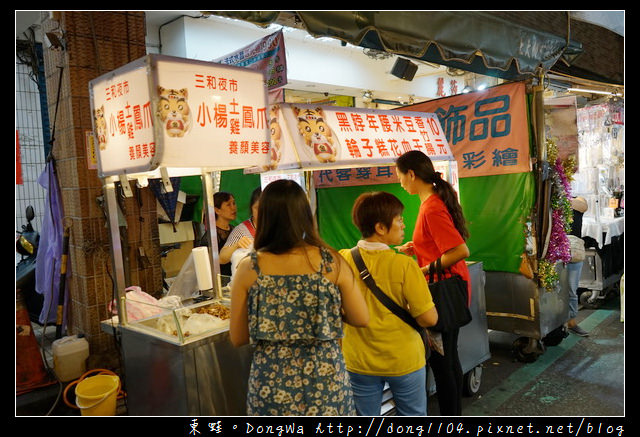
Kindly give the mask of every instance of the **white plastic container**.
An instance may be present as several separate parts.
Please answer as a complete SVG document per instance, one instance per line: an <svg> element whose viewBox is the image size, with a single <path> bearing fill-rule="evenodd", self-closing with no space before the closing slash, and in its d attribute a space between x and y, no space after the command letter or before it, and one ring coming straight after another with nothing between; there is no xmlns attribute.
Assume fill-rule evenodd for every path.
<svg viewBox="0 0 640 437"><path fill-rule="evenodd" d="M89 345L87 341L84 337L79 337L75 336L66 336L54 341L52 345L53 359L55 373L61 382L67 382L78 378L86 372L86 361L89 355Z"/></svg>

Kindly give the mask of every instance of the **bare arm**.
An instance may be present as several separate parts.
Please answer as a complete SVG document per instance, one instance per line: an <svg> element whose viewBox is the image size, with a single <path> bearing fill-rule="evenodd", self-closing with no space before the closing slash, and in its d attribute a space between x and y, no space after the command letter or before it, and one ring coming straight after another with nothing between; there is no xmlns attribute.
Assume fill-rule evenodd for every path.
<svg viewBox="0 0 640 437"><path fill-rule="evenodd" d="M249 237L243 236L234 244L228 246L224 246L220 251L219 256L220 264L225 264L229 263L234 252L239 248L250 248L253 244L253 240Z"/></svg>
<svg viewBox="0 0 640 437"><path fill-rule="evenodd" d="M409 256L413 256L416 254L415 253L412 240L400 246L396 246L396 249L400 252L405 254Z"/></svg>
<svg viewBox="0 0 640 437"><path fill-rule="evenodd" d="M470 254L469 250L465 242L449 250L440 256L442 267L444 269L454 264L459 261L467 258ZM429 265L420 267L424 274L428 274L429 270Z"/></svg>
<svg viewBox="0 0 640 437"><path fill-rule="evenodd" d="M419 325L426 328L436 325L438 320L438 315L437 311L435 307L434 307L429 310L421 314L415 318Z"/></svg>
<svg viewBox="0 0 640 437"><path fill-rule="evenodd" d="M248 313L247 305L248 293L248 288L252 285L256 278L255 272L251 267L251 259L247 258L241 261L235 274L231 286L231 298L230 339L231 343L237 347L249 343Z"/></svg>

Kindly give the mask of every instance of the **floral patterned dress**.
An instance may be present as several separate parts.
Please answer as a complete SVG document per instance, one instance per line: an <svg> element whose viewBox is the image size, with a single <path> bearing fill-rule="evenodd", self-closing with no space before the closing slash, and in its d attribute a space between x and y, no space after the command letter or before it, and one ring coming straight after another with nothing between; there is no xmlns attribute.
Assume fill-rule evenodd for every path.
<svg viewBox="0 0 640 437"><path fill-rule="evenodd" d="M247 415L332 415L337 416L356 415L349 379L339 342L342 336L341 297L338 287L326 278L322 273L331 271L332 254L326 249L321 248L322 264L319 271L311 274L287 275L265 275L260 272L255 251L251 253L253 268L258 272L258 278L248 291L248 311L250 340L255 346L248 384Z"/></svg>

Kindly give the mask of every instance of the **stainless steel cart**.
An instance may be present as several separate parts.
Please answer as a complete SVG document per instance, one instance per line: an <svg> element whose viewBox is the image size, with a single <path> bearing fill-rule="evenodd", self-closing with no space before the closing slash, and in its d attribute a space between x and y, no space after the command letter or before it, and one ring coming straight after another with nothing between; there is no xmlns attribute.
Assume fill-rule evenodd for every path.
<svg viewBox="0 0 640 437"><path fill-rule="evenodd" d="M229 342L228 322L222 327L195 335L180 332L180 323L175 324L177 332L173 333L158 329L158 323L179 320L178 310L171 310L143 320L131 321L126 325L119 325L110 320L102 322L102 329L108 333L116 329L121 337L128 411L131 416L211 416L246 415L247 384L252 355L252 346L248 345L237 348ZM199 303L183 308L191 310L205 306L214 300Z"/></svg>

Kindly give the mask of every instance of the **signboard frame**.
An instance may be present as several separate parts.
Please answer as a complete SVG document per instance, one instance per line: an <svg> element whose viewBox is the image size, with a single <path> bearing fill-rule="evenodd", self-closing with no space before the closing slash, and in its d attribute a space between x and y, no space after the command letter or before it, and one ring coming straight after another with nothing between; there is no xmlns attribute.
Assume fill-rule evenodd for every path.
<svg viewBox="0 0 640 437"><path fill-rule="evenodd" d="M203 168L212 171L251 167L262 162L268 154L270 146L267 117L268 99L264 72L206 61L187 59L164 55L150 54L88 82L93 129L99 144L96 154L98 158L98 171L101 178L110 176L157 172L159 168L176 169L178 173L199 174ZM179 69L183 66L198 71L205 69L218 72L223 71L232 77L240 76L251 89L247 95L254 99L250 103L256 107L257 115L254 119L256 126L248 137L253 144L260 141L260 151L235 158L232 162L221 158L219 150L223 140L231 142L227 133L224 140L214 129L210 134L201 129L204 125L194 126L197 121L199 106L195 112L189 108L189 118L175 123L181 128L189 124L189 128L198 130L196 134L187 131L182 135L178 131L169 132L169 123L159 119L160 102L159 87L169 68ZM98 111L106 99L104 95L96 96L100 87L131 86L123 79L119 85L118 80L133 76L138 94L136 103L142 100L145 105L140 133L143 140L141 147L149 157L127 161L126 154L131 152L132 147L123 140L117 146L117 153L109 149L109 145L101 142L105 135L114 136L114 121L100 120ZM168 98L180 99L179 92L190 88L172 89ZM202 144L215 141L218 151L210 150ZM100 133L107 123L112 123L108 134ZM208 111L211 103L207 101L201 105ZM220 100L218 96L211 96L211 101ZM142 84L142 79L138 74L144 75L146 84ZM183 154L184 147L194 149ZM229 144L225 157L231 155ZM126 102L126 108L131 109L131 102ZM102 117L106 116L107 110L102 110ZM108 115L112 119L116 116L112 113ZM184 141L180 144L177 137ZM235 102L236 106L243 104ZM237 124L246 122L242 120Z"/></svg>

